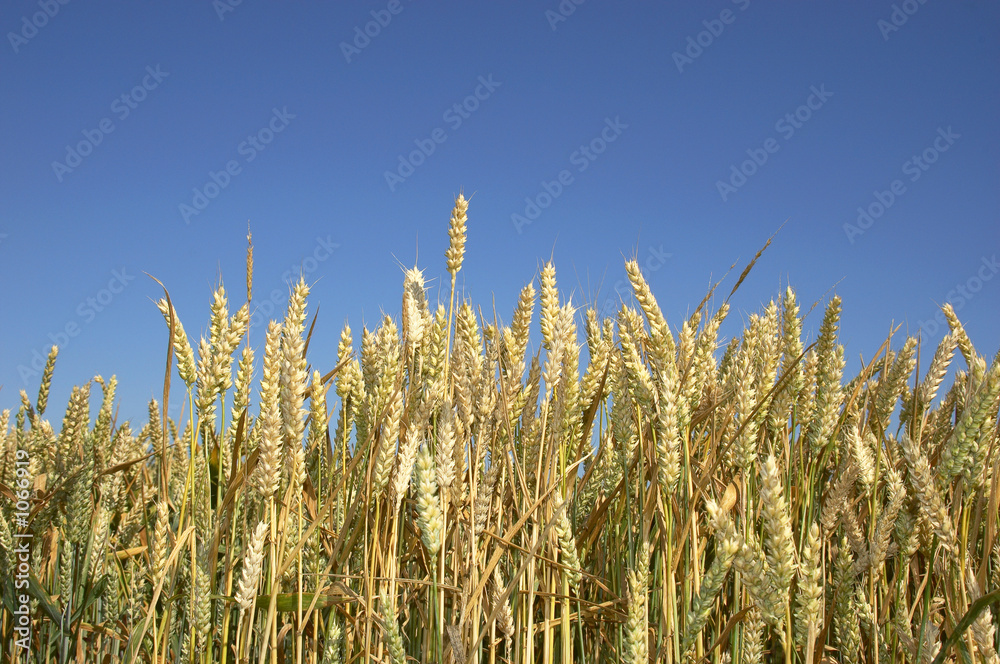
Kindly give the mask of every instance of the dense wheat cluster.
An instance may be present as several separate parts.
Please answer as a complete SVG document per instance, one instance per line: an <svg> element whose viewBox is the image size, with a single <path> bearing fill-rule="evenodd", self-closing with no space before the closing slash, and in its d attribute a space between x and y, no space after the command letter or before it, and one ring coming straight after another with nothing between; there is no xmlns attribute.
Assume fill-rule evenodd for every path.
<svg viewBox="0 0 1000 664"><path fill-rule="evenodd" d="M168 296L159 303L169 337L169 366L161 401L151 401L147 422L115 421L116 380L98 378L74 390L58 432L44 417L57 351L53 348L37 398L0 415L0 564L4 602L0 622L6 658L19 652L28 662L407 662L807 662L998 662L996 632L1000 564L997 427L1000 360L979 355L950 306L943 307L951 327L927 368L917 368L918 339L888 340L854 377L844 377L844 350L838 343L839 297L828 301L817 339L803 339L801 307L791 289L749 318L742 334L723 344L718 334L729 305L707 310L707 299L679 327L668 324L635 261L626 264L635 302L606 319L560 294L552 263L524 288L507 324L455 294L465 250L468 202L460 195L452 213L446 262L452 285L442 304L429 302L421 270L405 271L400 316L385 316L375 329L331 331L309 319L306 283L294 284L284 320L271 322L257 354L247 339L250 297L236 309L222 285L215 291L206 336L190 339ZM310 366L309 346L338 343L336 367ZM30 479L31 515L15 520L17 482ZM26 532L32 535L27 564L16 550ZM179 421L166 417L169 402L185 403ZM89 410L92 390L104 394L96 417ZM19 630L30 621L28 650ZM26 595L27 619L16 613Z"/></svg>

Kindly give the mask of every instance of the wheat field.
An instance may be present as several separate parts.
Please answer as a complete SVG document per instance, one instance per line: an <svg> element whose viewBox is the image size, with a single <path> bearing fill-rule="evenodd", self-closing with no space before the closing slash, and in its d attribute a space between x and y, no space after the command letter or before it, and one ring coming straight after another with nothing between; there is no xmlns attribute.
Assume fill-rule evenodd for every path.
<svg viewBox="0 0 1000 664"><path fill-rule="evenodd" d="M918 338L887 339L854 377L845 376L844 348L837 342L841 300L828 299L816 340L803 339L801 306L792 290L749 317L743 332L723 345L718 330L730 307L711 292L680 326L668 324L635 260L625 263L635 298L606 319L560 294L551 262L523 290L507 324L455 292L466 243L468 201L460 195L451 214L446 265L451 281L440 304L429 301L422 271L405 270L400 315L384 317L376 329L341 330L335 367L313 367L308 347L334 335L308 314L308 284L294 284L283 320L269 322L261 358L248 343L253 246L248 238L246 291L238 308L222 285L213 292L206 337L189 338L166 290L158 305L165 322L166 371L161 400L150 401L146 422L116 422L114 376L74 388L59 431L44 417L58 350L53 348L35 401L22 391L20 409L0 414L0 571L3 581L2 635L5 661L261 663L445 662L490 664L543 662L880 663L982 662L998 664L996 626L1000 586L998 408L1000 404L1000 358L980 355L950 306L943 306L950 328L926 368L918 367ZM185 406L177 422L165 415L178 399ZM88 402L99 389L102 404L94 417Z"/></svg>

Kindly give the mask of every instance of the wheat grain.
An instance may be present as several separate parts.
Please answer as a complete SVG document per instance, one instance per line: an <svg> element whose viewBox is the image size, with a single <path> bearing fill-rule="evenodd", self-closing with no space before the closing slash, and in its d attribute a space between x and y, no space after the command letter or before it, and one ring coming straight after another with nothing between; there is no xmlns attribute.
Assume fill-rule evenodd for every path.
<svg viewBox="0 0 1000 664"><path fill-rule="evenodd" d="M560 548L561 561L564 566L563 571L569 581L571 587L578 590L582 579L581 562L578 555L577 548L568 513L568 507L558 498L553 507L554 511L558 513L556 527Z"/></svg>
<svg viewBox="0 0 1000 664"><path fill-rule="evenodd" d="M982 661L986 664L1000 664L1000 654L995 645L995 628L991 609L987 606L976 618L971 627L971 632ZM966 577L970 601L974 602L980 599L982 592L974 573L968 573Z"/></svg>
<svg viewBox="0 0 1000 664"><path fill-rule="evenodd" d="M402 391L397 391L390 397L379 434L379 446L373 478L373 489L375 493L380 493L387 485L397 454L397 449L400 426L400 419L402 415L404 395Z"/></svg>
<svg viewBox="0 0 1000 664"><path fill-rule="evenodd" d="M436 459L436 469L438 486L443 489L447 489L451 486L455 479L456 466L455 461L455 449L457 442L455 428L455 415L450 401L446 399L442 406L437 426Z"/></svg>
<svg viewBox="0 0 1000 664"><path fill-rule="evenodd" d="M884 571L883 563L888 555L892 534L898 519L899 514L907 495L900 474L892 466L886 467L888 502L879 517L874 533L869 556L871 568L874 576L878 578Z"/></svg>
<svg viewBox="0 0 1000 664"><path fill-rule="evenodd" d="M203 653L207 647L212 626L212 601L211 596L212 584L203 561L199 560L195 567L195 577L194 586L196 597L196 603L194 619L196 635L196 642L194 648L195 653Z"/></svg>
<svg viewBox="0 0 1000 664"><path fill-rule="evenodd" d="M847 426L845 434L848 444L851 457L856 465L859 478L867 493L872 490L876 481L875 461L869 431L862 433L858 431L858 423L854 422Z"/></svg>
<svg viewBox="0 0 1000 664"><path fill-rule="evenodd" d="M169 327L173 316L174 332L172 342L178 358L178 371L183 381L190 387L194 384L197 376L196 366L192 349L180 320L173 308L165 299L160 299L157 304Z"/></svg>
<svg viewBox="0 0 1000 664"><path fill-rule="evenodd" d="M555 325L559 310L558 293L556 282L556 270L551 261L544 265L540 275L541 287L540 305L541 309L540 318L540 325L544 348L548 350L553 342L555 334Z"/></svg>
<svg viewBox="0 0 1000 664"><path fill-rule="evenodd" d="M417 493L417 522L421 530L423 543L432 557L436 556L442 545L443 518L439 499L433 458L427 446L423 446L418 453L415 466Z"/></svg>
<svg viewBox="0 0 1000 664"><path fill-rule="evenodd" d="M49 352L43 372L37 400L36 401L36 412L39 417L43 416L47 406L47 402L54 370L54 366L58 353L58 347L53 345ZM6 425L2 433L6 434Z"/></svg>
<svg viewBox="0 0 1000 664"><path fill-rule="evenodd" d="M274 495L281 481L281 461L282 445L281 412L279 400L280 396L280 350L282 327L272 320L266 333L265 355L260 397L261 411L259 459L254 477L255 485L261 496L266 499Z"/></svg>
<svg viewBox="0 0 1000 664"><path fill-rule="evenodd" d="M637 260L628 260L625 265L626 272L634 291L636 299L643 311L650 329L651 349L656 365L660 368L674 352L674 340L660 308L646 280L642 275Z"/></svg>
<svg viewBox="0 0 1000 664"><path fill-rule="evenodd" d="M266 521L260 521L250 535L247 550L243 558L243 565L236 595L237 602L244 613L250 611L256 599L257 591L261 576L264 553L264 545L269 526Z"/></svg>
<svg viewBox="0 0 1000 664"><path fill-rule="evenodd" d="M706 624L713 605L722 589L726 577L740 548L740 541L728 516L714 501L708 500L706 507L712 527L716 535L716 547L715 558L701 581L699 592L692 602L692 606L687 615L682 651L688 657L695 646L696 638ZM638 661L646 662L645 658Z"/></svg>
<svg viewBox="0 0 1000 664"><path fill-rule="evenodd" d="M0 574L7 575L13 572L13 558L14 548L13 535L10 529L7 519L0 519Z"/></svg>
<svg viewBox="0 0 1000 664"><path fill-rule="evenodd" d="M742 654L743 652L742 664L760 664L763 660L763 635L766 628L766 624L760 610L756 608L751 608L748 614L743 627L743 643Z"/></svg>
<svg viewBox="0 0 1000 664"><path fill-rule="evenodd" d="M945 303L941 308L948 322L951 333L967 364L972 369L978 362L979 358L962 324L959 320L955 312L953 306L949 303Z"/></svg>
<svg viewBox="0 0 1000 664"><path fill-rule="evenodd" d="M795 630L796 644L800 647L812 646L811 639L817 636L823 624L824 592L824 580L822 564L822 550L818 523L811 523L800 557L796 595Z"/></svg>
<svg viewBox="0 0 1000 664"><path fill-rule="evenodd" d="M891 415L896 403L916 365L915 351L917 346L917 339L911 336L906 341L877 387L871 418L878 422L879 429L883 431L888 428Z"/></svg>
<svg viewBox="0 0 1000 664"><path fill-rule="evenodd" d="M281 347L280 396L281 413L284 433L289 444L301 445L305 424L305 411L303 407L307 384L307 364L304 355L304 341L302 337L304 326L306 299L310 290L301 277L294 286L282 328Z"/></svg>
<svg viewBox="0 0 1000 664"><path fill-rule="evenodd" d="M784 497L784 471L779 467L774 455L769 455L762 469L761 478L761 510L764 529L768 537L765 540L768 561L770 566L772 583L782 602L786 602L797 563L788 505Z"/></svg>
<svg viewBox="0 0 1000 664"><path fill-rule="evenodd" d="M983 427L987 422L987 418L994 418L996 414L996 402L1000 394L1000 361L995 361L979 385L974 388L975 392L967 404L946 443L941 455L941 461L937 471L943 482L947 485L957 474L968 473L973 479L979 476L978 470L983 450L979 443Z"/></svg>
<svg viewBox="0 0 1000 664"><path fill-rule="evenodd" d="M467 232L467 219L468 201L460 193L455 202L449 224L449 247L445 254L448 271L454 277L461 268L463 262Z"/></svg>
<svg viewBox="0 0 1000 664"><path fill-rule="evenodd" d="M405 664L406 658L399 626L393 614L391 605L387 596L384 591L380 596L380 606L382 610L382 614L381 618L384 629L384 636L385 642L392 664Z"/></svg>
<svg viewBox="0 0 1000 664"><path fill-rule="evenodd" d="M900 439L901 447L908 465L910 482L913 486L921 508L921 517L929 523L940 539L942 547L952 551L956 542L955 528L948 510L935 481L926 455L910 439L904 431Z"/></svg>
<svg viewBox="0 0 1000 664"><path fill-rule="evenodd" d="M773 575L758 538L753 529L747 529L743 534L743 541L733 562L734 567L740 572L742 581L748 594L768 624L776 626L783 617L784 602L774 584Z"/></svg>
<svg viewBox="0 0 1000 664"><path fill-rule="evenodd" d="M816 455L832 442L832 434L838 415L843 392L840 384L844 366L843 347L837 344L837 337L841 307L840 297L836 296L828 304L821 327L816 350L816 365L815 372L816 380L815 395L816 403L815 410L811 415L806 436L811 451Z"/></svg>
<svg viewBox="0 0 1000 664"><path fill-rule="evenodd" d="M680 452L681 442L678 428L677 407L678 379L676 368L672 367L663 373L658 386L659 393L657 407L656 431L657 475L661 489L669 495L675 490L680 474Z"/></svg>
<svg viewBox="0 0 1000 664"><path fill-rule="evenodd" d="M402 327L403 335L409 356L413 356L417 347L421 346L425 334L430 326L430 318L424 286L424 279L422 271L415 268L404 271L402 315Z"/></svg>
<svg viewBox="0 0 1000 664"><path fill-rule="evenodd" d="M502 594L505 584L501 573L499 567L495 569L491 583L492 587L490 597L490 599L496 613L496 619L498 627L505 637L508 651L510 650L510 645L516 631L516 626L512 612L508 603L502 600Z"/></svg>
<svg viewBox="0 0 1000 664"><path fill-rule="evenodd" d="M737 411L737 423L740 428L740 434L735 446L735 465L745 474L750 472L755 465L759 451L759 440L758 433L759 417L754 416L753 412L757 402L757 391L754 383L752 369L752 350L749 343L746 339L737 352L733 367L735 386L735 404Z"/></svg>
<svg viewBox="0 0 1000 664"><path fill-rule="evenodd" d="M336 617L335 611L331 611L328 621L328 625L324 645L322 664L341 664L342 660L341 653L343 631Z"/></svg>
<svg viewBox="0 0 1000 664"><path fill-rule="evenodd" d="M151 569L151 584L155 587L162 579L165 572L167 555L170 544L168 539L169 527L168 519L169 513L167 503L161 500L156 503L156 518L152 540Z"/></svg>
<svg viewBox="0 0 1000 664"><path fill-rule="evenodd" d="M626 635L624 647L624 659L631 664L643 664L648 661L647 606L648 581L649 577L649 559L650 551L647 543L641 543L637 551L635 565L628 573L628 612L626 626Z"/></svg>
<svg viewBox="0 0 1000 664"><path fill-rule="evenodd" d="M842 538L840 543L836 561L834 578L836 598L834 620L836 641L841 657L841 661L855 664L858 660L858 652L860 645L860 622L857 616L858 601L853 579L852 562L846 539Z"/></svg>
<svg viewBox="0 0 1000 664"><path fill-rule="evenodd" d="M328 427L328 417L326 399L326 387L318 370L314 370L310 384L309 395L310 404L309 411L309 420L310 424L307 448L312 449L327 445L326 435ZM320 457L326 459L325 454Z"/></svg>
<svg viewBox="0 0 1000 664"><path fill-rule="evenodd" d="M799 315L799 308L794 291L789 286L785 291L782 303L781 374L787 377L787 388L778 394L772 411L772 427L775 427L789 416L791 409L800 396L805 386L805 379L802 365L798 359L803 350L801 336L802 324Z"/></svg>

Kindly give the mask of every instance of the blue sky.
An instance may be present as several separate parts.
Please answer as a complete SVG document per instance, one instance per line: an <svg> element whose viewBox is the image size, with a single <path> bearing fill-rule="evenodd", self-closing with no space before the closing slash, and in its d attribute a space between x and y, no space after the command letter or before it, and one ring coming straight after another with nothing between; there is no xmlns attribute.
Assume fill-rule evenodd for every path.
<svg viewBox="0 0 1000 664"><path fill-rule="evenodd" d="M805 327L813 331L832 292L843 297L842 338L851 370L874 353L894 323L915 334L923 324L926 362L945 330L932 322L940 304L951 300L980 352L992 357L1000 344L1000 131L996 122L1000 99L1000 4L993 2L766 3L754 0L701 3L574 3L274 2L100 3L9 0L0 11L0 408L17 408L19 389L37 395L39 362L55 339L62 342L48 417L60 419L71 387L96 375L118 375L122 418L142 419L148 399L161 391L167 329L153 302L163 293L147 273L164 282L191 337L206 331L213 285L222 277L236 307L245 297L243 263L248 219L255 241L255 305L260 317L281 317L287 277L302 270L313 289L308 313L320 312L309 360L323 372L333 367L341 325L376 325L382 312L399 315L403 265L425 267L433 300L447 284L444 259L449 211L458 192L471 196L468 246L459 286L478 304L508 320L519 290L551 255L566 294L602 307L627 295L623 259L636 255L674 329L732 264L738 264L719 291L727 294L743 266L783 222L785 226L733 300L723 338L738 334L745 319L791 283L805 309L821 301Z"/></svg>

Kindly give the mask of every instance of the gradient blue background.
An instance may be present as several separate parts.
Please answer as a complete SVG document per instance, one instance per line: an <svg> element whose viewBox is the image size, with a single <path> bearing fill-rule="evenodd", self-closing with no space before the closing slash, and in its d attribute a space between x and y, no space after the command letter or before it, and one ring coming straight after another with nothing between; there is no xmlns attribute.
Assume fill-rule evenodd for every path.
<svg viewBox="0 0 1000 664"><path fill-rule="evenodd" d="M519 290L552 255L561 285L577 302L615 303L625 296L623 258L636 255L674 329L735 262L719 293L727 294L743 266L782 223L788 222L733 300L723 342L790 282L805 309L821 301L805 325L812 339L831 293L843 297L842 334L850 372L874 353L895 323L912 334L950 298L981 353L993 356L1000 343L1000 280L994 272L969 299L954 292L1000 252L999 4L979 1L909 3L913 15L886 39L877 22L891 20L894 3L618 3L585 1L564 21L549 23L560 3L436 3L402 0L400 12L348 62L342 49L388 2L299 3L247 0L222 15L213 3L69 3L16 49L10 37L41 10L37 1L9 0L0 9L0 408L16 409L21 388L35 400L40 376L30 365L70 323L79 330L61 349L48 416L61 419L71 385L117 373L122 418L143 419L148 398L161 394L167 331L153 302L163 291L144 272L164 282L192 339L206 331L212 287L222 275L236 308L245 297L243 263L248 219L255 241L255 303L264 314L270 292L288 293L282 276L305 267L312 290L309 315L321 308L309 360L324 372L333 366L341 325L376 325L383 311L398 316L403 266L424 266L433 298L446 298L447 221L455 194L471 196L467 252L459 286L478 304L508 320ZM780 149L725 202L716 185L770 137ZM574 180L532 224L517 232L511 218L565 168ZM898 178L907 188L879 220L851 243L843 228ZM384 175L440 126L448 138L393 192ZM187 225L179 208L234 158L242 171ZM59 180L51 166L106 117L115 127L79 166ZM902 167L948 127L961 137L914 183ZM296 116L251 163L238 151L241 143L267 125L276 107ZM628 126L582 173L570 161L574 151L598 137L608 117ZM789 139L776 130L777 122L806 102L813 85L833 94ZM673 58L726 9L733 20L681 72ZM445 112L474 92L481 76L501 83L457 129L444 120ZM123 120L111 107L157 66L169 75ZM115 271L135 277L101 312L86 312ZM924 364L945 330L924 326ZM340 245L326 260L310 262L321 241Z"/></svg>

